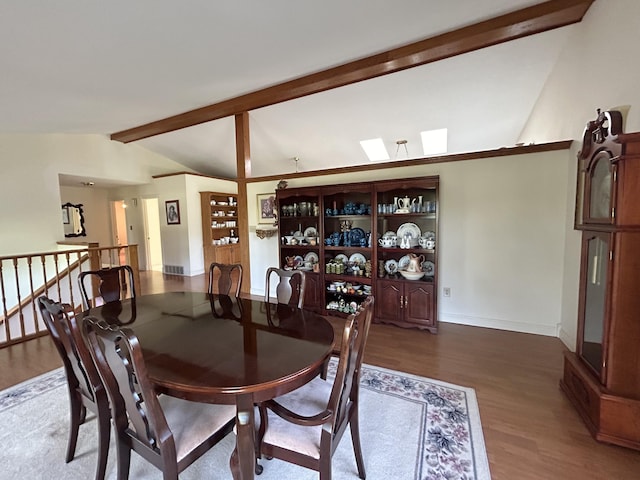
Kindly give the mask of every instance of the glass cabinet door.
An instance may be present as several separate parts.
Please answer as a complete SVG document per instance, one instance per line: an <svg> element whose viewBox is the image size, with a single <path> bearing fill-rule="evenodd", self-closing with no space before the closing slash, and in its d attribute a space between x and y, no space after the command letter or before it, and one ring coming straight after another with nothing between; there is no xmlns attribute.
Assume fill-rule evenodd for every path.
<svg viewBox="0 0 640 480"><path fill-rule="evenodd" d="M603 363L603 341L606 322L607 282L610 258L610 238L608 233L586 233L584 246L586 255L585 271L583 272L584 304L581 345L580 350L581 357L600 375L602 375Z"/></svg>
<svg viewBox="0 0 640 480"><path fill-rule="evenodd" d="M593 161L593 167L591 172L590 185L589 212L589 217L594 220L609 221L611 216L612 166L609 156L606 152L601 152Z"/></svg>

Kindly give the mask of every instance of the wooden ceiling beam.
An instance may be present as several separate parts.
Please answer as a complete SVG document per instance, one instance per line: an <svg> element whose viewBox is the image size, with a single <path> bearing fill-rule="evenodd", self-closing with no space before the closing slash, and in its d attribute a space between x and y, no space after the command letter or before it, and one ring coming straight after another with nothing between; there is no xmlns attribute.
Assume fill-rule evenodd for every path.
<svg viewBox="0 0 640 480"><path fill-rule="evenodd" d="M413 43L269 87L197 109L112 134L110 139L126 143L196 125L302 97L430 63L549 30L580 22L594 0L551 0L549 1Z"/></svg>

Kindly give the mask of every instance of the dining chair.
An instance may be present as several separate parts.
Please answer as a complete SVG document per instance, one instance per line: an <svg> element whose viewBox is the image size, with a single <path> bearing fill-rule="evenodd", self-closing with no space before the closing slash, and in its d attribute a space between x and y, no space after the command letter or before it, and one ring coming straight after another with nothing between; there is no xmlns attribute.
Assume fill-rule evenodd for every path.
<svg viewBox="0 0 640 480"><path fill-rule="evenodd" d="M241 287L243 270L241 264L223 264L215 262L212 262L209 268L209 274L208 293L211 294L230 295L239 296ZM232 292L233 283L236 283L235 291ZM217 291L214 291L216 286L217 285ZM215 280L217 276L217 284L216 284Z"/></svg>
<svg viewBox="0 0 640 480"><path fill-rule="evenodd" d="M117 479L124 480L128 478L132 450L162 471L164 479L177 479L180 473L232 431L235 421L235 405L219 405L189 401L166 395L158 395L154 390L147 371L140 343L133 331L127 328L109 324L88 315L84 320L91 353L107 392L110 403L115 433L117 460Z"/></svg>
<svg viewBox="0 0 640 480"><path fill-rule="evenodd" d="M349 424L359 477L365 479L365 469L361 448L359 433L358 402L362 360L367 337L373 314L373 296L369 296L361 305L360 309L347 319L344 330L340 355L334 380L330 381L317 377L307 384L291 392L262 403L258 406L260 421L256 450L258 456L274 457L320 472L320 480L329 480L331 476L331 458L347 426Z"/></svg>
<svg viewBox="0 0 640 480"><path fill-rule="evenodd" d="M97 280L97 292L105 303L121 300L128 297L135 298L136 294L134 280L134 274L132 268L127 264L98 270L81 272L78 277L78 281L83 298L84 308L89 309L92 305L89 299L88 291L86 283L88 279L92 279ZM92 289L93 295L96 296L96 291Z"/></svg>
<svg viewBox="0 0 640 480"><path fill-rule="evenodd" d="M74 459L80 424L85 424L87 408L96 415L98 426L98 462L96 470L96 480L101 480L105 477L110 435L110 414L107 394L83 337L75 316L68 315L72 310L70 305L56 302L44 296L37 298L37 304L41 315L62 360L66 376L70 403L70 432L65 461L69 462Z"/></svg>
<svg viewBox="0 0 640 480"><path fill-rule="evenodd" d="M277 276L277 280L276 293L277 303L286 304L292 306L296 306L303 309L304 303L304 298L306 278L304 272L299 270L286 270L275 267L269 267L266 272L265 302L269 304L272 277Z"/></svg>

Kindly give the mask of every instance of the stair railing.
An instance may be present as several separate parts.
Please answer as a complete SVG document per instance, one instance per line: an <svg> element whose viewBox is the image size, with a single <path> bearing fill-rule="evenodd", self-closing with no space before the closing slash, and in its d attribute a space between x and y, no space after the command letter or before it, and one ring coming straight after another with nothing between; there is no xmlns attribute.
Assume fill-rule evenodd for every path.
<svg viewBox="0 0 640 480"><path fill-rule="evenodd" d="M82 297L77 280L80 272L127 264L131 266L134 272L134 283L140 285L137 245L99 247L97 243L79 244L74 248L48 252L0 257L0 348L48 334L47 329L39 314L35 301L41 295L70 304L76 313L83 310ZM93 283L90 295L98 291L96 283Z"/></svg>

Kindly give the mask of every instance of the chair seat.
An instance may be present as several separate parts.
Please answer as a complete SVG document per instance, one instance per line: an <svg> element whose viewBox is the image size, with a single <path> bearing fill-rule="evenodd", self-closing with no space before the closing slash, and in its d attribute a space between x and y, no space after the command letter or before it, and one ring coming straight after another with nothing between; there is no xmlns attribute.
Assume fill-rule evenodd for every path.
<svg viewBox="0 0 640 480"><path fill-rule="evenodd" d="M178 462L205 441L212 433L221 429L226 423L235 418L236 410L235 405L216 405L189 401L161 394L158 399L165 415L168 426L173 434L176 447L176 454Z"/></svg>
<svg viewBox="0 0 640 480"><path fill-rule="evenodd" d="M320 458L320 444L322 425L312 426L299 426L285 420L268 410L268 427L265 433L263 442L289 450L298 452L316 459ZM333 384L316 376L312 381L289 393L275 398L274 400L286 408L304 416L312 416L322 412L327 408Z"/></svg>

